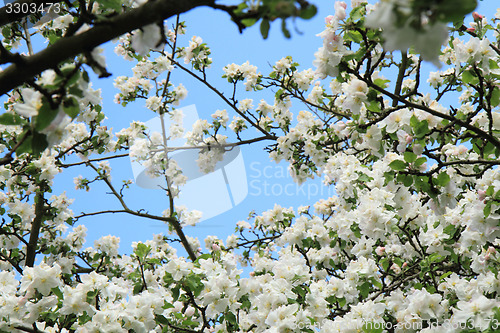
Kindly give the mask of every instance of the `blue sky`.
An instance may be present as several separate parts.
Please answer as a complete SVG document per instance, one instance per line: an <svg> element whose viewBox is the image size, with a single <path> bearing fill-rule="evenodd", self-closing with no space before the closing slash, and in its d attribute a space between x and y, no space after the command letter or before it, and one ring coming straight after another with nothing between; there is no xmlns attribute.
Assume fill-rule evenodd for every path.
<svg viewBox="0 0 500 333"><path fill-rule="evenodd" d="M181 38L181 45L186 45L192 35L201 36L212 50L213 65L208 72L209 81L221 90L230 93L232 87L221 76L225 65L231 63L241 64L247 61L258 67L260 72L267 75L271 70L271 65L283 57L290 55L301 65L300 69L310 68L316 51L323 41L315 35L324 29L324 17L333 14L334 1L317 1L319 12L313 19L306 21L298 19L295 23L298 32L288 23L293 37L287 40L280 31L280 21L272 24L268 40L262 40L258 25L248 29L241 35L230 20L227 14L207 8L197 8L180 17L187 25L187 35ZM246 178L248 195L236 207L185 230L188 236L199 237L201 243L207 235L215 235L224 240L234 231L235 222L248 218L249 212L254 211L258 214L273 207L275 203L287 207L313 204L321 198L326 198L333 193L331 188L322 187L319 179L308 182L301 188L297 187L288 173L286 163L277 164L271 161L264 150L264 143L241 147L245 173L236 174ZM131 242L151 239L153 234L167 233L167 226L159 221L153 221L124 214L108 214L81 219L79 223L85 224L88 229L87 246L91 246L94 240L106 235L115 235L121 238L120 253L131 253ZM109 70L114 76L104 79L94 79L94 88L102 88L103 109L108 119L103 123L117 132L134 120L147 121L155 116L145 108L142 102L132 103L125 108L113 102L113 97L118 91L113 86L114 79L120 75L132 75L131 67L135 64L114 55L114 44L108 42L105 46L105 54ZM121 209L117 201L103 184L93 184L89 192L74 189L73 178L79 175L91 177L93 170L80 166L64 170L54 181L54 195L66 191L69 198L76 198L72 208L76 216L82 211L91 212L108 209ZM172 82L176 85L182 82L188 90L188 96L179 107L195 106L200 118L207 118L218 109L229 109L220 98L199 83L180 71L173 71ZM159 214L168 207L168 199L162 190L146 190L132 183L124 198L132 209L144 209L152 213ZM116 187L120 187L121 180L134 178L129 158L111 161L113 182ZM243 98L253 98L255 106L262 97L272 104L273 92L264 92L260 94L250 93L239 95ZM479 12L491 15L496 11L495 0L480 1ZM219 198L213 195L206 198L209 203L216 203ZM292 109L295 114L303 108L297 103ZM258 133L249 130L249 135ZM436 70L430 65L429 70ZM234 114L229 113L231 119Z"/></svg>

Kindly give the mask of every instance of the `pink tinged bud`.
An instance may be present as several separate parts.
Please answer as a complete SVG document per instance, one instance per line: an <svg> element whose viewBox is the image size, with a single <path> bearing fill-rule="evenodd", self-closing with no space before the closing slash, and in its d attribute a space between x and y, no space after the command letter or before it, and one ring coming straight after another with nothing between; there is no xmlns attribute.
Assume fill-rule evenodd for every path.
<svg viewBox="0 0 500 333"><path fill-rule="evenodd" d="M195 309L192 307L190 306L186 309L185 314L187 317L191 317L195 312Z"/></svg>
<svg viewBox="0 0 500 333"><path fill-rule="evenodd" d="M173 311L179 313L181 311L183 304L180 302L175 302L174 305Z"/></svg>
<svg viewBox="0 0 500 333"><path fill-rule="evenodd" d="M406 263L405 261L402 266L403 269L407 267L408 265L407 261Z"/></svg>
<svg viewBox="0 0 500 333"><path fill-rule="evenodd" d="M401 270L400 266L395 263L389 268L392 270L397 274L398 274L402 271Z"/></svg>
<svg viewBox="0 0 500 333"><path fill-rule="evenodd" d="M219 251L221 249L219 245L214 243L213 245L212 243L212 250L217 251Z"/></svg>
<svg viewBox="0 0 500 333"><path fill-rule="evenodd" d="M472 15L475 21L482 20L484 16L479 14L480 13L474 12L473 11Z"/></svg>
<svg viewBox="0 0 500 333"><path fill-rule="evenodd" d="M325 23L328 24L332 24L332 21L333 23L335 17L332 15L330 15L325 18Z"/></svg>
<svg viewBox="0 0 500 333"><path fill-rule="evenodd" d="M478 190L478 199L481 201L485 199L486 195L486 191L484 190Z"/></svg>
<svg viewBox="0 0 500 333"><path fill-rule="evenodd" d="M377 255L381 256L383 255L385 251L385 247L379 247L381 246L377 247L375 251Z"/></svg>
<svg viewBox="0 0 500 333"><path fill-rule="evenodd" d="M255 272L251 272L248 274L252 277L256 276L255 275Z"/></svg>
<svg viewBox="0 0 500 333"><path fill-rule="evenodd" d="M335 10L335 16L336 16L338 20L342 20L346 18L346 14L347 4L344 2L339 2L337 1L334 6Z"/></svg>
<svg viewBox="0 0 500 333"><path fill-rule="evenodd" d="M475 28L471 27L466 29L468 30L466 31L471 32L475 32Z"/></svg>
<svg viewBox="0 0 500 333"><path fill-rule="evenodd" d="M406 143L409 144L412 142L413 138L412 136L408 135L406 135L405 140L406 138Z"/></svg>

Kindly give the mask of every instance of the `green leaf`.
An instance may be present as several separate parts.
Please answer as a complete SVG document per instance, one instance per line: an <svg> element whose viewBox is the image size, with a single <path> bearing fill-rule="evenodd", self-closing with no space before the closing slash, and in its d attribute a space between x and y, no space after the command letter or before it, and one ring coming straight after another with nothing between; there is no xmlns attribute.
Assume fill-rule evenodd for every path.
<svg viewBox="0 0 500 333"><path fill-rule="evenodd" d="M246 19L242 19L241 22L246 27L250 27L254 25L257 21L257 19L253 18L248 18Z"/></svg>
<svg viewBox="0 0 500 333"><path fill-rule="evenodd" d="M428 125L428 121L426 120L424 120L417 123L415 127L414 125L413 127L415 135L416 138L419 139L423 138L429 131Z"/></svg>
<svg viewBox="0 0 500 333"><path fill-rule="evenodd" d="M442 1L436 2L436 7L435 12L438 18L443 22L452 22L463 19L463 17L472 12L477 6L477 0L449 0L447 1Z"/></svg>
<svg viewBox="0 0 500 333"><path fill-rule="evenodd" d="M142 282L140 283L136 283L134 286L133 290L133 294L136 295L140 293L143 288Z"/></svg>
<svg viewBox="0 0 500 333"><path fill-rule="evenodd" d="M50 290L59 298L57 299L63 299L64 297L63 298L63 293L61 291L58 287L55 287Z"/></svg>
<svg viewBox="0 0 500 333"><path fill-rule="evenodd" d="M446 226L443 230L444 233L449 235L452 236L453 236L457 229L455 225L449 224L451 225Z"/></svg>
<svg viewBox="0 0 500 333"><path fill-rule="evenodd" d="M491 212L492 201L488 201L485 206L483 210L483 212L486 219L490 214Z"/></svg>
<svg viewBox="0 0 500 333"><path fill-rule="evenodd" d="M139 258L144 258L148 255L151 250L151 247L143 243L138 243L134 252Z"/></svg>
<svg viewBox="0 0 500 333"><path fill-rule="evenodd" d="M37 116L36 117L35 124L35 128L37 131L41 131L50 125L51 123L56 117L59 111L60 110L54 109L56 110L52 109L49 103L43 103L42 107L40 108Z"/></svg>
<svg viewBox="0 0 500 333"><path fill-rule="evenodd" d="M32 136L32 144L31 142L32 149L32 153L37 156L43 152L48 146L47 136L44 134L35 131Z"/></svg>
<svg viewBox="0 0 500 333"><path fill-rule="evenodd" d="M155 319L157 323L164 325L168 325L169 323L169 322L166 317L165 317L162 315L155 315Z"/></svg>
<svg viewBox="0 0 500 333"><path fill-rule="evenodd" d="M239 4L235 10L234 11L235 14L239 14L243 13L244 9L248 8L248 5L247 4L243 2L244 3Z"/></svg>
<svg viewBox="0 0 500 333"><path fill-rule="evenodd" d="M231 312L228 312L225 316L226 322L227 320L230 324L234 325L237 325L237 319L235 315Z"/></svg>
<svg viewBox="0 0 500 333"><path fill-rule="evenodd" d="M79 79L81 75L82 74L78 71L75 72L68 80L66 84L66 86L73 86Z"/></svg>
<svg viewBox="0 0 500 333"><path fill-rule="evenodd" d="M440 277L440 278L441 281L445 280L444 279L454 273L452 272L454 271L449 271L445 273Z"/></svg>
<svg viewBox="0 0 500 333"><path fill-rule="evenodd" d="M487 188L489 189L487 189L485 194L487 195L485 196L493 196L494 192L494 186L492 185Z"/></svg>
<svg viewBox="0 0 500 333"><path fill-rule="evenodd" d="M427 158L425 157L421 157L417 159L416 160L414 164L414 165L418 167L419 166L423 165L427 160Z"/></svg>
<svg viewBox="0 0 500 333"><path fill-rule="evenodd" d="M282 19L282 21L281 28L283 33L286 38L290 38L291 36L290 32L287 27L285 19Z"/></svg>
<svg viewBox="0 0 500 333"><path fill-rule="evenodd" d="M388 271L390 262L388 258L383 258L380 262L380 263L382 266L383 270L387 272Z"/></svg>
<svg viewBox="0 0 500 333"><path fill-rule="evenodd" d="M204 253L206 254L203 254L199 256L196 258L196 262L199 262L201 260L207 260L213 257L212 256L212 255L208 253Z"/></svg>
<svg viewBox="0 0 500 333"><path fill-rule="evenodd" d="M368 110L372 112L379 113L381 112L380 103L378 101L374 100L373 99L367 107Z"/></svg>
<svg viewBox="0 0 500 333"><path fill-rule="evenodd" d="M21 125L27 122L19 116L19 115L11 113L4 113L0 115L0 124L5 125Z"/></svg>
<svg viewBox="0 0 500 333"><path fill-rule="evenodd" d="M450 176L445 172L443 172L439 174L437 178L437 182L436 185L445 186L449 183L450 179Z"/></svg>
<svg viewBox="0 0 500 333"><path fill-rule="evenodd" d="M417 155L415 153L407 151L408 152L404 152L404 160L409 163L413 163L417 159Z"/></svg>
<svg viewBox="0 0 500 333"><path fill-rule="evenodd" d="M349 40L359 44L363 39L363 38L360 32L353 30L355 31L349 31L344 35L344 39L347 40Z"/></svg>
<svg viewBox="0 0 500 333"><path fill-rule="evenodd" d="M204 288L204 284L202 283L201 278L196 275L192 274L187 277L186 280L187 285L191 291L192 291L195 296L198 296Z"/></svg>
<svg viewBox="0 0 500 333"><path fill-rule="evenodd" d="M496 153L495 152L496 148L492 143L488 141L484 147L484 148L483 152L485 156Z"/></svg>
<svg viewBox="0 0 500 333"><path fill-rule="evenodd" d="M365 8L362 6L361 6L353 9L350 13L350 18L354 21L356 21L362 18L364 15Z"/></svg>
<svg viewBox="0 0 500 333"><path fill-rule="evenodd" d="M64 112L73 119L78 115L80 111L80 107L78 101L73 97L67 98L69 99L64 100L62 104Z"/></svg>
<svg viewBox="0 0 500 333"><path fill-rule="evenodd" d="M121 9L122 5L120 0L97 0L98 3L103 5L105 7L110 8L116 11L117 12L121 12Z"/></svg>
<svg viewBox="0 0 500 333"><path fill-rule="evenodd" d="M390 82L390 80L379 78L378 78L374 80L374 83L378 86L382 88L386 88L388 85L386 84Z"/></svg>
<svg viewBox="0 0 500 333"><path fill-rule="evenodd" d="M172 297L174 302L178 300L180 293L180 289L179 291L180 287L178 286L177 286L172 289L171 288L172 293Z"/></svg>
<svg viewBox="0 0 500 333"><path fill-rule="evenodd" d="M407 165L406 163L400 160L393 160L389 165L390 168L397 171L401 171L406 169Z"/></svg>
<svg viewBox="0 0 500 333"><path fill-rule="evenodd" d="M316 15L317 13L317 8L315 5L311 5L301 10L299 14L299 17L303 19L310 19Z"/></svg>
<svg viewBox="0 0 500 333"><path fill-rule="evenodd" d="M363 332L368 333L380 333L384 331L384 325L382 325L382 323L373 322L369 321L371 322L365 322L362 328Z"/></svg>
<svg viewBox="0 0 500 333"><path fill-rule="evenodd" d="M260 28L261 33L263 38L266 39L268 38L270 28L270 24L268 19L266 18L264 18L261 23Z"/></svg>
<svg viewBox="0 0 500 333"><path fill-rule="evenodd" d="M474 74L470 71L464 71L462 74L462 82L466 84L469 84L473 82L476 78Z"/></svg>
<svg viewBox="0 0 500 333"><path fill-rule="evenodd" d="M411 186L413 183L413 176L409 175L400 174L402 175L400 176L404 176L402 180L403 184L407 187Z"/></svg>
<svg viewBox="0 0 500 333"><path fill-rule="evenodd" d="M370 293L370 289L371 285L369 282L364 282L362 285L357 287L357 288L360 292L360 294L363 299L367 297L368 297L369 293Z"/></svg>
<svg viewBox="0 0 500 333"><path fill-rule="evenodd" d="M499 88L495 86L492 92L491 96L491 100L490 100L492 108L493 107L495 107L499 105L500 103L500 90Z"/></svg>
<svg viewBox="0 0 500 333"><path fill-rule="evenodd" d="M437 253L432 253L427 259L429 263L435 263L443 261L444 257Z"/></svg>

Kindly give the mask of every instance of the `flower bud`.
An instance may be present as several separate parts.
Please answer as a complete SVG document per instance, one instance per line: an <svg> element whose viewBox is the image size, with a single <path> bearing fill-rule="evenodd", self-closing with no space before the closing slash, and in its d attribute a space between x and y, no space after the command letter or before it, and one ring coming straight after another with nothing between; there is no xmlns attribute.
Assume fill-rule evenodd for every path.
<svg viewBox="0 0 500 333"><path fill-rule="evenodd" d="M479 14L480 13L474 12L473 11L472 15L475 21L482 20L484 16Z"/></svg>
<svg viewBox="0 0 500 333"><path fill-rule="evenodd" d="M191 317L195 312L195 308L194 308L190 306L189 305L187 309L186 309L184 314L188 317Z"/></svg>
<svg viewBox="0 0 500 333"><path fill-rule="evenodd" d="M484 190L478 190L478 199L481 201L485 199L486 195L486 191Z"/></svg>
<svg viewBox="0 0 500 333"><path fill-rule="evenodd" d="M380 247L377 247L375 251L377 255L381 256L383 255L385 251L385 247L378 246Z"/></svg>

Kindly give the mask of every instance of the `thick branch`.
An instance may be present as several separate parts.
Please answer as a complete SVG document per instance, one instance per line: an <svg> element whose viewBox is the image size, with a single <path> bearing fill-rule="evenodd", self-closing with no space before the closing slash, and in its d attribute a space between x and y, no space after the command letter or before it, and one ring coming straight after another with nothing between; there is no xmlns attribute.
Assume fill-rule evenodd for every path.
<svg viewBox="0 0 500 333"><path fill-rule="evenodd" d="M37 244L38 242L39 234L43 218L44 210L44 193L41 189L36 193L35 200L35 217L32 223L29 241L27 246L26 263L26 267L33 267L35 261Z"/></svg>
<svg viewBox="0 0 500 333"><path fill-rule="evenodd" d="M402 60L400 65L394 93L397 96L399 96L401 91L403 80L404 78L408 60L406 52L401 52ZM396 107L398 103L397 99L393 99L392 107Z"/></svg>
<svg viewBox="0 0 500 333"><path fill-rule="evenodd" d="M186 12L196 7L213 4L213 0L192 0L188 1L182 0L158 0L148 2L137 9L133 9L103 22L87 31L77 35L62 38L55 43L44 50L30 57L21 57L25 60L22 65L13 64L0 73L0 95L4 94L44 71L51 68L55 68L58 64L64 61L84 52L89 52L96 47L108 41L118 37L126 33L142 27L146 25L156 23L178 14Z"/></svg>

